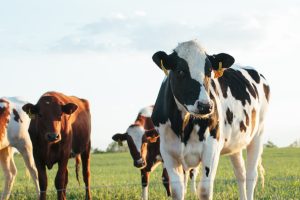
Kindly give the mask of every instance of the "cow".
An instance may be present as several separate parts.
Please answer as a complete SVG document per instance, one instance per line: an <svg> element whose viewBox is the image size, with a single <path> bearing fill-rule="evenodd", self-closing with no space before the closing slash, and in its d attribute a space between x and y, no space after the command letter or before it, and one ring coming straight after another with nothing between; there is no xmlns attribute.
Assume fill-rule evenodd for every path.
<svg viewBox="0 0 300 200"><path fill-rule="evenodd" d="M55 186L57 190L57 199L62 200L66 199L66 191L68 180L68 172L67 165L70 157L76 157L76 169L77 181L78 179L78 171L80 159L82 163L82 172L85 185L86 199L91 199L90 186L90 169L91 129L91 120L89 104L87 100L78 98L74 96L67 96L61 93L55 92L47 92L43 94L35 105L29 103L23 106L23 110L30 116L31 120L29 128L29 132L33 145L33 154L38 172L39 182L40 190L41 188L40 199L42 200L46 199L47 181L46 167L52 170L53 165L58 163L58 170L55 179Z"/></svg>
<svg viewBox="0 0 300 200"><path fill-rule="evenodd" d="M238 181L240 199L252 200L254 196L254 190L257 182L258 168L261 162L261 157L263 149L263 135L265 116L269 102L270 88L264 76L251 67L242 66L234 64L235 60L231 55L224 53L209 55L197 40L193 40L181 43L169 55L163 51L156 52L152 57L155 64L165 72L167 76L163 81L151 116L154 125L160 136L160 151L170 179L172 198L178 200L184 199L184 189L182 167L185 171L191 168L197 167L202 162L202 177L198 187L198 198L203 199L213 199L213 186L220 155L229 155L233 166L235 175ZM242 150L247 148L247 164L245 168ZM261 165L260 171L263 169Z"/></svg>
<svg viewBox="0 0 300 200"><path fill-rule="evenodd" d="M0 160L2 169L4 173L5 183L3 191L1 196L1 200L5 200L9 198L14 182L17 173L17 169L13 158L14 152L13 147L19 151L23 158L26 166L29 171L34 183L37 194L38 196L40 191L38 181L38 173L34 162L32 150L32 145L28 131L30 119L22 109L22 106L27 103L20 98L14 97L4 97L0 99Z"/></svg>
<svg viewBox="0 0 300 200"><path fill-rule="evenodd" d="M133 165L141 171L142 193L142 200L148 200L148 189L150 173L159 165L162 161L159 149L160 143L158 135L156 131L152 122L151 117L153 109L153 106L149 106L141 109L134 123L130 125L125 133L117 133L111 138L115 141L120 143L127 140L128 147L133 160ZM171 196L170 190L169 177L167 172L165 168L163 168L162 177L162 181L165 188L168 196ZM198 172L198 167L190 171L189 175L192 180L191 189L194 194L196 191L195 183ZM185 177L185 187L187 184L187 177ZM157 137L153 139L154 133ZM154 139L150 142L148 141Z"/></svg>

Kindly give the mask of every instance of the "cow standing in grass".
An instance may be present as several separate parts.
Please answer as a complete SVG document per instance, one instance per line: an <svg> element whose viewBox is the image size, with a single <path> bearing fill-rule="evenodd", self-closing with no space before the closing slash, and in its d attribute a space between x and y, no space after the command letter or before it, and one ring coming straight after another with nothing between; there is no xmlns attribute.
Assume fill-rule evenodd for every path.
<svg viewBox="0 0 300 200"><path fill-rule="evenodd" d="M34 182L37 193L39 195L38 175L36 167L34 162L32 150L32 145L28 131L30 120L26 113L22 110L22 106L27 102L15 97L11 97L9 98L1 98L0 101L0 161L3 172L4 172L5 182L4 188L1 196L1 200L5 200L9 198L17 172L13 157L13 146L19 151L23 158L32 178Z"/></svg>
<svg viewBox="0 0 300 200"><path fill-rule="evenodd" d="M58 163L58 170L55 179L55 186L57 190L57 199L62 200L66 200L66 191L68 180L68 170L67 168L69 157L76 157L76 168L77 180L78 178L78 167L81 156L83 178L85 183L86 199L91 199L90 186L90 155L91 141L90 137L91 131L91 120L89 104L87 100L82 99L72 96L67 96L61 93L53 92L47 92L39 99L36 105L30 104L30 103L23 106L23 110L32 118L29 128L29 132L33 145L33 152L34 158L38 172L39 179L39 183L41 191L40 199L42 200L46 199L47 181L46 167L51 170L55 163Z"/></svg>
<svg viewBox="0 0 300 200"><path fill-rule="evenodd" d="M184 200L183 168L185 170L196 167L202 162L202 178L198 188L199 199L213 199L213 186L220 154L229 154L238 183L241 200L253 200L258 171L258 166L261 162L261 157L263 149L262 139L266 112L268 105L270 89L264 77L253 68L234 65L234 58L227 54L208 55L196 40L186 42L180 43L170 55L160 51L153 55L153 60L167 75L161 86L153 111L152 120L160 136L160 151L171 182L171 191L173 199ZM247 148L247 166L245 167L242 150Z"/></svg>
<svg viewBox="0 0 300 200"><path fill-rule="evenodd" d="M121 134L119 133L114 135L112 138L114 141L119 142L127 141L128 146L132 157L134 162L133 165L141 170L142 190L142 200L148 200L148 189L150 173L159 165L162 161L159 149L160 143L158 135L155 129L151 119L151 115L153 110L153 106L149 106L142 109L139 113L134 123L128 127L126 133ZM165 168L163 168L162 177L163 184L166 190L168 196L170 196L170 190L169 177ZM192 180L191 188L193 193L197 192L195 184L198 172L198 168L191 170L189 175ZM187 184L187 177L185 177L185 187ZM149 139L154 141L150 142L148 141ZM156 138L152 139L155 134Z"/></svg>

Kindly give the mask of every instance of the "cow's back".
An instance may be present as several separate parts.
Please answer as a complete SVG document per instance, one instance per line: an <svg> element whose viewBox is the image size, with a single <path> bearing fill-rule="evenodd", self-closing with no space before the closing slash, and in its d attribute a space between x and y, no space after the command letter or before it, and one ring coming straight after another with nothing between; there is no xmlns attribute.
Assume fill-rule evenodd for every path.
<svg viewBox="0 0 300 200"><path fill-rule="evenodd" d="M253 137L258 134L264 123L264 117L268 106L269 96L269 87L264 77L254 69L249 67L241 67L236 65L231 68L226 70L223 76L218 79L218 81L214 81L213 88L219 101L218 106L221 139L225 140L224 148L222 153L233 153L246 146L250 143Z"/></svg>

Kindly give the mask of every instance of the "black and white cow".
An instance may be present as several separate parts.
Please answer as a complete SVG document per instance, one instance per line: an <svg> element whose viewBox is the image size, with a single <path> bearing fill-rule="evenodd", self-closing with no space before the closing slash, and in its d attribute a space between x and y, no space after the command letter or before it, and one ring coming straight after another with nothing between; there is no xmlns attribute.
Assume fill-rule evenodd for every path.
<svg viewBox="0 0 300 200"><path fill-rule="evenodd" d="M173 199L184 200L184 177L182 168L186 170L197 167L202 162L202 177L198 189L199 199L213 199L213 186L220 155L225 153L230 156L238 182L240 195L240 199L253 199L256 182L263 149L262 138L266 112L268 105L270 89L264 77L253 68L234 65L234 58L227 54L208 55L196 40L186 42L180 43L170 55L162 51L155 53L152 58L155 63L168 74L162 84L153 110L152 119L155 127L160 135L160 151L171 182L171 191ZM245 167L242 150L247 148L247 166Z"/></svg>
<svg viewBox="0 0 300 200"><path fill-rule="evenodd" d="M132 157L134 166L140 169L141 173L142 189L142 200L148 200L148 189L150 173L155 170L155 169L162 161L159 149L160 141L151 119L151 115L153 110L153 106L149 106L140 110L136 119L134 123L130 125L125 133L117 133L111 138L115 141L120 142L126 141ZM198 168L190 170L190 172L186 174L185 179L185 187L187 186L188 174L192 181L191 185L191 189L192 193L196 193L196 179L198 172ZM167 172L165 168L163 168L162 177L163 184L166 190L168 196L170 196L170 189L169 178ZM153 135L157 136L153 141L151 138ZM153 142L149 142L148 137ZM149 133L150 137L147 136Z"/></svg>

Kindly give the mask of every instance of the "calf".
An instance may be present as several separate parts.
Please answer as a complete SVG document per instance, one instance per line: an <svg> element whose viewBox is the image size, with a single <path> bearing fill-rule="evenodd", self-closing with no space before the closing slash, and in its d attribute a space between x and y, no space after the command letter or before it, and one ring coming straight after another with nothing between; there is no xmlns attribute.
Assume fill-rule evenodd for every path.
<svg viewBox="0 0 300 200"><path fill-rule="evenodd" d="M78 167L80 156L82 161L82 171L86 189L86 199L91 199L90 188L90 154L91 142L90 138L91 130L91 121L89 105L89 101L72 96L67 96L61 93L55 92L47 92L39 99L36 105L30 104L23 105L23 110L32 118L29 128L29 132L33 145L33 151L34 159L38 170L40 190L41 189L40 199L46 199L47 182L46 165L49 170L51 169L55 163L58 163L58 169L55 180L55 186L57 190L57 199L66 199L66 189L68 181L68 171L67 166L69 158L75 156L76 158L76 170Z"/></svg>
<svg viewBox="0 0 300 200"><path fill-rule="evenodd" d="M220 154L230 155L239 187L240 199L253 200L254 190L257 180L257 169L260 162L263 149L262 139L266 112L268 105L270 89L264 77L253 68L234 65L234 58L227 54L208 55L197 41L193 40L179 44L171 54L160 51L153 55L152 59L167 75L162 84L153 111L152 118L154 125L160 136L160 151L170 178L172 198L180 200L184 199L184 189L182 168L186 170L196 167L202 162L202 177L198 193L200 199L213 199L213 185L217 169ZM242 153L243 148L247 148L247 164L246 169Z"/></svg>
<svg viewBox="0 0 300 200"><path fill-rule="evenodd" d="M148 138L153 138L153 135L159 136L155 130L154 126L150 117L151 117L153 106L149 106L144 108L140 111L134 124L130 125L126 132L122 134L116 134L111 138L115 141L120 142L127 141L130 153L133 159L133 165L141 170L142 190L142 200L148 200L148 190L149 178L150 174L162 161L159 149L160 144L159 137L154 138L153 142L148 142ZM167 172L165 168L163 168L162 176L162 180L168 196L170 196L170 192L169 179ZM192 182L192 189L195 193L195 180L197 176L198 170L197 168L190 171L190 177L193 181Z"/></svg>
<svg viewBox="0 0 300 200"><path fill-rule="evenodd" d="M22 109L22 106L27 103L18 98L12 97L8 98L1 98L0 101L0 158L1 166L3 170L5 178L5 183L3 191L1 197L2 200L9 198L17 171L14 161L13 156L13 146L19 151L23 158L33 180L36 188L37 193L39 196L38 174L35 165L32 152L32 144L29 136L28 129L30 120L26 114Z"/></svg>

